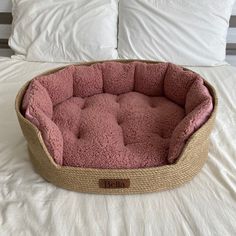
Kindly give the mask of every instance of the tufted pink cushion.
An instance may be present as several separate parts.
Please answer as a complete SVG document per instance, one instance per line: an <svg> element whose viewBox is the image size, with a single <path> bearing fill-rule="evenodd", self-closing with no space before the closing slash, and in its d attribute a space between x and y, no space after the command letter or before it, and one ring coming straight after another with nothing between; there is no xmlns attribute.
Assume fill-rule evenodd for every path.
<svg viewBox="0 0 236 236"><path fill-rule="evenodd" d="M180 67L169 63L148 64L143 62L131 62L127 63L111 62L106 62L85 66L70 66L58 72L45 76L40 76L33 80L28 88L23 101L22 107L26 117L39 128L50 153L59 165L100 168L137 168L159 166L174 163L178 158L188 138L207 120L213 109L212 98L201 77L193 72L187 71Z"/></svg>
<svg viewBox="0 0 236 236"><path fill-rule="evenodd" d="M179 67L173 64L169 64L168 69L165 76L164 83L164 90L165 96L174 102L180 105L184 105L187 93L193 82L199 79L201 80L199 76L195 73L191 71L185 71L185 69L181 67Z"/></svg>
<svg viewBox="0 0 236 236"><path fill-rule="evenodd" d="M22 108L25 113L27 109L31 107L34 108L38 108L42 110L49 118L52 118L53 110L53 105L51 100L47 91L41 84L38 80L33 80L30 84L28 89L27 90L22 104Z"/></svg>
<svg viewBox="0 0 236 236"><path fill-rule="evenodd" d="M74 75L73 86L74 92L74 96L80 96L82 97L91 96L95 94L102 93L103 91L103 78L102 74L101 65L100 64L96 64L89 67L87 66L81 66L76 68Z"/></svg>
<svg viewBox="0 0 236 236"><path fill-rule="evenodd" d="M106 62L108 63L104 63L102 68L103 74L104 88L104 92L107 93L116 94L116 95L133 91L134 83L134 79L135 65L134 63L130 63L126 64L114 62Z"/></svg>
<svg viewBox="0 0 236 236"><path fill-rule="evenodd" d="M41 76L37 79L46 89L52 101L53 105L55 105L73 96L73 78L75 66L69 66L57 72L49 75Z"/></svg>
<svg viewBox="0 0 236 236"><path fill-rule="evenodd" d="M142 93L149 96L162 96L164 92L163 90L163 86L165 74L167 71L168 63L151 64L141 63L143 62L138 62L136 63L135 76L135 91Z"/></svg>

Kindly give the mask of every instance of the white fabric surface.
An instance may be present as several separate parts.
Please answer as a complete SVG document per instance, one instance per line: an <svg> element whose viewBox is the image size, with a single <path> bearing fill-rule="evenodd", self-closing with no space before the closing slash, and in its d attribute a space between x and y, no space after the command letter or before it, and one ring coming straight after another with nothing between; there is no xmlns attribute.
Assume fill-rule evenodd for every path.
<svg viewBox="0 0 236 236"><path fill-rule="evenodd" d="M135 235L145 235L149 236L156 235L199 235L203 236L218 235L236 235L236 118L236 68L227 65L213 68L191 68L201 74L217 88L219 99L219 107L215 127L211 137L209 157L201 172L190 182L183 186L174 190L156 193L140 195L110 196L76 193L58 188L46 182L33 170L27 151L26 142L21 132L14 110L14 100L18 90L27 80L44 71L59 66L55 64L29 62L6 59L0 59L0 66L0 235L38 235L49 236L56 235L110 235L114 236Z"/></svg>
<svg viewBox="0 0 236 236"><path fill-rule="evenodd" d="M118 7L117 0L63 0L13 0L13 16L12 33L9 40L9 45L17 55L29 61L67 62L77 62L93 60L113 59L117 59L117 29Z"/></svg>
<svg viewBox="0 0 236 236"><path fill-rule="evenodd" d="M229 20L234 2L235 0L172 0L119 0L119 24L118 47L118 53L120 58L132 58L156 60L167 61L183 65L196 66L210 66L224 64L225 56L226 38Z"/></svg>

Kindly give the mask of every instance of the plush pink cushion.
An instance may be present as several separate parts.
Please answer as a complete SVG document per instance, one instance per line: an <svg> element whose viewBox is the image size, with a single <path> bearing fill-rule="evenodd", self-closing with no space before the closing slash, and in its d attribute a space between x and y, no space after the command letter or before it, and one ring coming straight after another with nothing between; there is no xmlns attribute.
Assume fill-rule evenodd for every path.
<svg viewBox="0 0 236 236"><path fill-rule="evenodd" d="M103 80L101 66L100 64L94 64L96 65L88 66L81 66L76 68L74 75L74 80L73 84L74 92L74 96L78 96L83 97L91 96L95 94L98 94L103 92Z"/></svg>
<svg viewBox="0 0 236 236"><path fill-rule="evenodd" d="M26 118L36 125L41 132L46 146L49 152L54 159L57 164L62 165L63 163L63 138L61 132L54 122L39 108L31 106L29 106L26 110L25 114Z"/></svg>
<svg viewBox="0 0 236 236"><path fill-rule="evenodd" d="M174 102L180 105L184 105L187 93L193 82L201 78L195 73L191 71L187 71L183 68L170 63L167 70L164 81L164 90L165 96Z"/></svg>
<svg viewBox="0 0 236 236"><path fill-rule="evenodd" d="M149 64L142 62L121 63L117 62L105 62L87 66L72 66L53 74L39 77L32 81L25 95L22 106L26 117L41 130L46 146L56 162L61 165L81 167L106 168L136 168L160 166L174 163L178 158L188 138L207 120L213 109L212 98L201 77L193 72L187 71L178 66L169 63Z"/></svg>
<svg viewBox="0 0 236 236"><path fill-rule="evenodd" d="M126 64L114 62L106 62L108 63L104 63L102 68L103 70L104 91L106 93L116 94L117 95L133 91L134 83L134 79L135 65L134 63L130 63Z"/></svg>
<svg viewBox="0 0 236 236"><path fill-rule="evenodd" d="M164 76L167 71L168 63L150 64L139 62L140 63L136 63L135 76L135 91L142 93L149 96L163 96L163 90Z"/></svg>
<svg viewBox="0 0 236 236"><path fill-rule="evenodd" d="M73 96L73 82L74 66L68 66L68 67L52 74L44 76L39 76L37 79L46 89L52 101L53 105L55 105Z"/></svg>
<svg viewBox="0 0 236 236"><path fill-rule="evenodd" d="M52 118L53 110L53 105L51 100L47 91L41 84L38 80L33 80L30 84L27 90L22 104L22 108L24 112L26 111L28 107L38 108L42 110L49 118Z"/></svg>

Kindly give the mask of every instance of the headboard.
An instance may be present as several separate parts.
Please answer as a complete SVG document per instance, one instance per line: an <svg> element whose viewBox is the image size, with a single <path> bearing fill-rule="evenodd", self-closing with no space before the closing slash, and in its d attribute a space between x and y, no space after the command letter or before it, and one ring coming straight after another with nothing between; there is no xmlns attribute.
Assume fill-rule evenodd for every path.
<svg viewBox="0 0 236 236"><path fill-rule="evenodd" d="M0 0L0 56L9 56L13 54L12 50L9 48L8 43L8 39L10 35L11 31L11 26L12 18L11 11L12 5L11 0Z"/></svg>
<svg viewBox="0 0 236 236"><path fill-rule="evenodd" d="M11 31L11 27L12 17L11 13L12 5L11 0L0 0L0 56L9 56L13 54L13 51L9 48L8 43L8 39L10 35ZM236 65L236 4L235 4L232 15L230 21L230 27L228 31L227 42L227 48L226 53L228 62L234 65Z"/></svg>
<svg viewBox="0 0 236 236"><path fill-rule="evenodd" d="M230 28L228 29L227 42L226 57L228 62L231 64L236 66L236 2L235 4L232 13L232 15L230 21Z"/></svg>

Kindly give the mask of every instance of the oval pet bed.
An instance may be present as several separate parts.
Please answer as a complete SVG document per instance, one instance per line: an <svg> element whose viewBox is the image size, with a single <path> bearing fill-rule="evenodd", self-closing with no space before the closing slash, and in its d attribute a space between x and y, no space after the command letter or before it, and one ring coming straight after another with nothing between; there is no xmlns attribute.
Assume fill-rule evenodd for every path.
<svg viewBox="0 0 236 236"><path fill-rule="evenodd" d="M189 70L170 63L165 63L138 61L106 61L64 67L36 77L24 86L20 91L16 99L16 110L21 127L28 144L30 157L37 172L48 181L58 186L74 191L113 194L139 193L150 192L174 188L188 181L199 172L208 155L208 139L214 122L217 103L216 96L213 88L197 74Z"/></svg>

